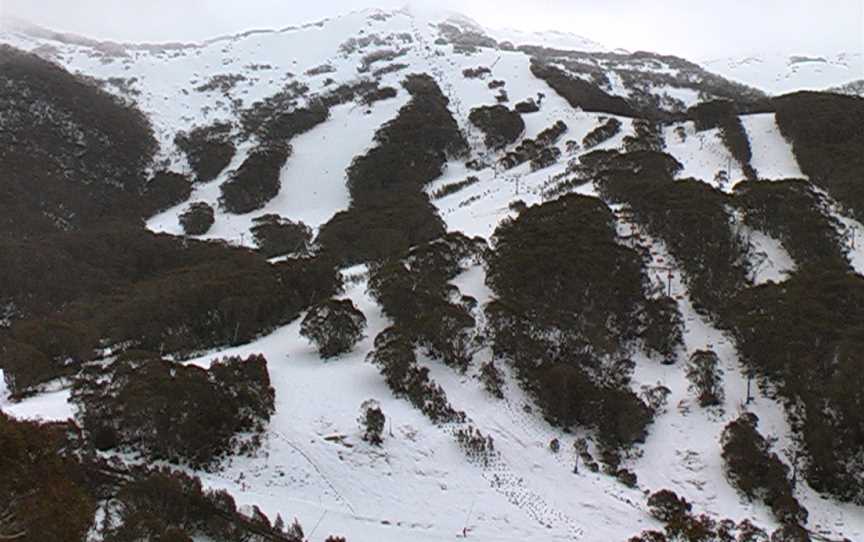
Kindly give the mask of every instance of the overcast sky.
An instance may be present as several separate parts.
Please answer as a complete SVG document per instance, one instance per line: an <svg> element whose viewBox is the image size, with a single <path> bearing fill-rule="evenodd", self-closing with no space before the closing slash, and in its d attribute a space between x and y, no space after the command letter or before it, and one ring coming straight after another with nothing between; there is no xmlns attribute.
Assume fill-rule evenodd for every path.
<svg viewBox="0 0 864 542"><path fill-rule="evenodd" d="M640 49L680 55L698 60L767 51L797 54L847 51L864 52L864 0L437 0L418 0L412 3L445 7L469 16L486 26L517 28L521 30L559 30L577 33L613 48ZM16 16L53 29L78 33L96 38L123 41L195 41L254 28L275 28L312 21L365 7L400 8L406 0L8 0L0 0L0 16Z"/></svg>

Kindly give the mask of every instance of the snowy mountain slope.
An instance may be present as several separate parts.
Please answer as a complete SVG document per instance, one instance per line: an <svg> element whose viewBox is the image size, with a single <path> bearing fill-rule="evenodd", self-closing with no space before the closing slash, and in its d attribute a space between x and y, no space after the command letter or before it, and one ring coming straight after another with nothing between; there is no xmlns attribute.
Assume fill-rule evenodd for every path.
<svg viewBox="0 0 864 542"><path fill-rule="evenodd" d="M345 292L368 318L367 336L350 354L326 363L299 334L299 320L251 343L199 356L189 362L206 368L219 356L264 353L278 401L263 446L253 457L236 457L215 473L197 472L208 487L229 490L241 504L258 506L270 516L298 517L312 540L326 533L345 534L349 540L452 540L465 530L478 540L624 540L646 528L661 528L647 512L646 493L670 487L713 518L750 519L766 528L778 526L767 506L742 500L724 477L718 438L724 426L739 413L747 393L747 380L732 341L695 309L680 271L673 272L670 287L685 321L683 357L706 347L720 354L728 399L724 413L696 408L681 365L664 366L639 354L635 385L664 384L671 392L666 410L651 426L648 439L626 463L639 477L639 488L629 489L611 477L583 469L574 474L572 444L575 437L548 424L508 371L504 401L493 400L478 383L476 366L492 357L488 348L476 353L472 370L463 376L429 359L420 360L456 408L466 411L469 422L494 438L498 454L488 466L467 459L454 440L455 425L437 427L404 400L394 398L374 366L364 361L375 337L389 323L367 291L364 267L343 271L357 278ZM433 201L448 229L489 239L501 221L518 213L510 207L520 200L530 206L555 197L551 190L568 174L568 161L589 151L571 148L611 115L577 110L531 72L531 57L523 51L483 47L469 54L454 54L432 21L404 12L388 13L360 12L303 28L235 36L200 45L153 49L121 48L108 54L100 47L14 31L0 32L0 41L49 56L71 70L107 82L105 88L135 102L150 116L160 141L160 159L171 169L188 174L189 164L173 143L176 133L217 121L238 121L239 110L278 91L290 80L308 85L313 96L330 77L339 83L356 79L388 64L368 61L370 54L396 50L392 63L407 66L378 76L381 84L400 88L397 97L367 106L351 103L332 108L329 120L290 141L295 151L280 172L281 190L264 208L240 216L217 210L214 228L203 237L252 246L249 228L255 217L274 212L317 228L351 204L344 175L352 160L374 145L373 136L409 99L398 83L407 73L430 73L450 100L449 107L482 167L471 169L464 160L451 160L444 175L425 188L428 193L475 175L477 183ZM506 170L498 162L502 155L485 148L480 131L467 120L473 107L497 104L500 90L488 87L495 80L503 81L510 104L544 95L539 112L524 114L525 130L517 144L563 120L568 129L556 144L563 157L556 164L533 171L528 163ZM714 129L697 133L692 121L668 125L663 134L666 150L684 166L678 178L696 178L712 185L718 171L726 169L731 182L721 188L729 193L744 174ZM771 113L742 116L753 154L752 164L765 179L804 178ZM864 513L860 507L836 504L802 483L798 495L810 512L809 527L830 538L864 539ZM11 405L0 389L0 409L23 418L63 419L75 414L67 402L69 391L60 389ZM765 255L753 282L782 281L796 264L778 241L760 232L752 232L756 251ZM759 415L761 431L778 439L778 450L790 444L790 428L772 390L759 390L750 410ZM390 421L382 449L362 442L356 420L361 402L375 398ZM196 185L189 201L205 201L218 207L219 187L258 142L253 138L237 142L239 151L225 171L210 183ZM550 47L595 47L568 36L492 32L495 40ZM480 307L492 299L482 266L474 266L453 281L462 293L477 298ZM188 201L150 218L150 230L180 235L178 218ZM859 238L850 258L858 272L864 272L864 227L848 218L841 219ZM621 116L622 131L590 150L623 149L625 137L634 135L633 119ZM674 263L662 242L641 236L656 268ZM688 106L701 100L695 89L664 87L662 92ZM630 97L631 91L607 65L611 94ZM225 89L195 90L219 76L242 75ZM671 66L633 61L627 68L665 74ZM491 71L485 78L466 78L462 71L483 66ZM573 189L577 194L598 195L590 181ZM636 228L621 215L617 226L625 234ZM563 444L561 453L551 453L548 443L557 437ZM668 277L656 274L652 278L662 288Z"/></svg>
<svg viewBox="0 0 864 542"><path fill-rule="evenodd" d="M701 62L702 67L725 77L763 90L771 94L776 95L802 90L824 90L846 84L864 78L864 54L860 51L850 51L827 55L806 55L758 54L744 58L725 58L708 60Z"/></svg>

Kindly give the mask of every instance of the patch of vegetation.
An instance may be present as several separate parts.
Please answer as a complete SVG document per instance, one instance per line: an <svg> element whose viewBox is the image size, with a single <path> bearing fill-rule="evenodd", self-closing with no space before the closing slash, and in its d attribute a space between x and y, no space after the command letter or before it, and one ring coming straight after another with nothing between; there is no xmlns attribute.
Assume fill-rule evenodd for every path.
<svg viewBox="0 0 864 542"><path fill-rule="evenodd" d="M229 123L217 123L210 126L200 127L193 129L188 133L180 131L175 138L175 145L186 154L190 165L196 176L196 182L204 183L214 180L229 164L236 153L236 148L230 137L234 127Z"/></svg>
<svg viewBox="0 0 864 542"><path fill-rule="evenodd" d="M313 122L322 115L321 108L314 108L300 109L301 113L294 113L298 108L299 99L308 93L309 87L303 83L292 81L284 86L281 90L273 95L254 103L240 113L240 126L242 134L247 138L253 135L264 141L270 141L277 140L288 141L292 136L302 132L302 127L310 124L314 125L327 119ZM297 127L293 133L290 129L291 125ZM290 130L286 133L281 133L286 127Z"/></svg>
<svg viewBox="0 0 864 542"><path fill-rule="evenodd" d="M412 249L404 260L392 260L374 265L370 272L369 293L381 304L383 312L396 324L400 333L417 346L424 348L428 356L464 372L467 368L473 353L473 333L475 322L471 312L470 300L463 299L459 301L453 299L459 292L448 282L465 268L466 263L477 256L485 243L469 239L461 234L450 234L440 239Z"/></svg>
<svg viewBox="0 0 864 542"><path fill-rule="evenodd" d="M782 135L791 142L796 159L802 170L815 184L825 189L859 221L864 221L864 185L861 181L864 176L864 153L859 152L864 146L864 134L861 129L864 118L864 98L816 92L800 92L773 99L777 109L776 120Z"/></svg>
<svg viewBox="0 0 864 542"><path fill-rule="evenodd" d="M736 205L742 212L746 224L770 235L781 242L800 268L850 270L846 255L845 242L840 233L842 226L827 210L827 205L822 196L813 190L810 184L802 180L784 180L771 182L743 182L736 185Z"/></svg>
<svg viewBox="0 0 864 542"><path fill-rule="evenodd" d="M793 495L793 484L789 478L789 469L771 449L771 443L760 434L757 429L758 419L754 414L746 413L727 425L722 435L723 456L727 477L733 485L750 500L757 499L763 500L771 509L774 515L781 523L798 525L807 521L808 513Z"/></svg>
<svg viewBox="0 0 864 542"><path fill-rule="evenodd" d="M615 118L608 118L583 138L582 145L585 149L590 149L612 138L621 132L621 122Z"/></svg>
<svg viewBox="0 0 864 542"><path fill-rule="evenodd" d="M448 101L432 78L424 75L411 75L402 83L413 99L401 109L397 117L380 128L375 137L378 145L354 160L348 171L348 185L352 200L349 210L339 213L320 229L318 240L323 251L346 263L357 263L405 253L409 247L437 238L444 233L443 224L422 188L441 174L449 157L462 156L467 152L467 144L448 108Z"/></svg>
<svg viewBox="0 0 864 542"><path fill-rule="evenodd" d="M469 176L464 180L445 185L433 192L432 197L433 200L438 200L456 193L468 187L476 184L480 182L479 178L475 176Z"/></svg>
<svg viewBox="0 0 864 542"><path fill-rule="evenodd" d="M673 176L682 167L675 159L662 153L644 152L622 154L615 151L596 151L580 157L581 162L597 180L598 189L611 201L625 203L633 214L635 221L651 235L664 241L669 251L683 270L684 280L695 303L700 307L711 307L717 312L748 284L748 255L746 241L732 229L731 198L702 182L693 179L673 180Z"/></svg>
<svg viewBox="0 0 864 542"><path fill-rule="evenodd" d="M397 327L391 327L379 333L375 340L375 348L368 356L369 361L378 366L388 385L396 397L404 397L434 423L439 424L465 421L465 413L454 409L449 403L443 389L429 378L429 370L417 363L413 342L401 334Z"/></svg>
<svg viewBox="0 0 864 542"><path fill-rule="evenodd" d="M273 523L255 507L251 517L241 514L231 496L224 491L205 490L198 478L164 468L128 467L101 459L83 439L80 429L71 422L46 424L13 420L0 412L0 485L3 507L0 523L0 536L12 540L36 540L50 542L87 539L88 535L119 542L131 542L139 540L188 541L193 537L231 542L266 540L273 542L299 542L304 539L299 523L286 527L280 516ZM97 501L101 515L98 521L96 517Z"/></svg>
<svg viewBox="0 0 864 542"><path fill-rule="evenodd" d="M396 50L384 49L367 54L361 59L361 63L357 70L358 72L363 73L368 72L373 64L380 62L388 62L405 55L409 51L406 49Z"/></svg>
<svg viewBox="0 0 864 542"><path fill-rule="evenodd" d="M534 99L530 98L529 99L519 102L514 106L514 110L521 114L528 114L537 112L541 109L537 102Z"/></svg>
<svg viewBox="0 0 864 542"><path fill-rule="evenodd" d="M697 131L703 131L719 127L721 139L734 159L739 162L746 178L752 180L757 179L758 173L752 168L751 161L752 155L749 138L741 122L738 111L734 102L727 100L719 100L715 101L704 102L692 107L688 111L688 115L694 122Z"/></svg>
<svg viewBox="0 0 864 542"><path fill-rule="evenodd" d="M154 210L154 204L142 196L148 177L145 172L158 148L150 123L143 114L118 98L67 72L56 65L6 45L0 45L0 172L0 237L12 239L28 239L55 232L76 229L113 219L136 221Z"/></svg>
<svg viewBox="0 0 864 542"><path fill-rule="evenodd" d="M686 373L692 390L696 393L699 405L704 408L721 406L724 402L725 394L723 387L723 373L720 367L720 360L716 353L710 350L698 350L691 355L687 365Z"/></svg>
<svg viewBox="0 0 864 542"><path fill-rule="evenodd" d="M822 270L811 268L799 271L781 284L770 283L746 290L738 295L727 309L724 319L736 340L741 357L755 375L767 379L785 400L788 415L804 449L803 471L811 487L844 500L864 503L864 478L860 459L864 453L864 416L860 407L860 389L864 384L860 353L864 347L864 308L864 277L836 269Z"/></svg>
<svg viewBox="0 0 864 542"><path fill-rule="evenodd" d="M268 214L254 219L251 232L260 252L268 258L290 254L308 255L311 250L313 235L311 228L302 222L295 222L274 214Z"/></svg>
<svg viewBox="0 0 864 542"><path fill-rule="evenodd" d="M169 208L188 200L192 192L192 185L189 179L184 175L168 171L160 171L155 173L145 186L142 196L147 202L147 211L145 216L152 216Z"/></svg>
<svg viewBox="0 0 864 542"><path fill-rule="evenodd" d="M531 71L534 76L544 81L573 107L590 112L599 112L628 117L638 116L633 108L622 98L608 94L595 84L569 75L559 68L539 62L532 58Z"/></svg>
<svg viewBox="0 0 864 542"><path fill-rule="evenodd" d="M275 392L270 385L266 359L259 355L243 360L236 357L215 361L208 370L151 357L146 354L136 355L129 353L104 368L98 365L89 367L74 381L72 400L80 409L83 428L90 439L99 450L119 449L139 452L152 461L166 461L201 468L211 467L221 459L237 451L250 452L259 446L261 434L274 411Z"/></svg>
<svg viewBox="0 0 864 542"><path fill-rule="evenodd" d="M262 144L257 149L253 150L240 167L229 175L229 179L220 186L221 195L219 199L220 206L228 213L237 214L245 214L262 208L279 193L281 186L281 171L292 151L291 145L283 144Z"/></svg>
<svg viewBox="0 0 864 542"><path fill-rule="evenodd" d="M520 114L502 105L495 106L484 106L473 109L469 116L469 121L480 129L485 135L485 145L492 150L500 150L517 140L525 130L525 124Z"/></svg>
<svg viewBox="0 0 864 542"><path fill-rule="evenodd" d="M640 314L645 302L640 258L639 254L617 243L614 216L599 199L568 195L542 205L528 208L515 219L504 221L495 233L494 248L487 257L487 282L497 298L486 307L495 355L512 363L520 379L551 421L564 427L579 426L595 429L601 442L612 453L643 439L652 417L651 411L628 387L631 362L626 360L626 346L639 338Z"/></svg>
<svg viewBox="0 0 864 542"><path fill-rule="evenodd" d="M322 358L326 359L338 356L350 352L359 340L363 338L363 332L366 326L366 319L363 313L356 308L351 300L338 300L330 299L314 305L307 314L301 325L300 334L315 344Z"/></svg>
<svg viewBox="0 0 864 542"><path fill-rule="evenodd" d="M214 209L208 204L204 202L193 202L179 217L179 222L186 235L197 236L206 234L210 229L214 223Z"/></svg>
<svg viewBox="0 0 864 542"><path fill-rule="evenodd" d="M548 162L550 157L555 161L560 155L560 150L554 147L560 138L568 129L567 125L562 121L557 121L554 125L544 130L538 135L536 139L525 138L515 149L507 152L500 162L506 169L511 169L526 162L537 162L538 165Z"/></svg>
<svg viewBox="0 0 864 542"><path fill-rule="evenodd" d="M63 428L59 426L51 428L33 422L17 421L0 412L0 513L0 538L7 540L39 540L43 541L84 540L93 522L96 508L96 498L83 486L84 474L75 459L60 455Z"/></svg>
<svg viewBox="0 0 864 542"><path fill-rule="evenodd" d="M387 74L393 73L404 70L409 67L408 64L400 63L393 63L377 69L372 72L374 78L378 79Z"/></svg>
<svg viewBox="0 0 864 542"><path fill-rule="evenodd" d="M661 124L643 119L635 119L632 124L635 135L631 135L625 136L623 141L626 152L634 152L645 151L662 152L665 148L665 143Z"/></svg>
<svg viewBox="0 0 864 542"><path fill-rule="evenodd" d="M322 259L292 259L273 265L252 251L146 232L143 228L112 224L99 229L40 238L38 250L24 242L7 243L0 255L4 262L0 298L18 307L19 314L9 330L0 335L1 364L10 390L16 395L26 394L45 381L76 373L83 362L96 358L95 349L110 346L116 355L132 348L184 357L206 349L246 342L297 317L310 304L333 295L340 286L332 263Z"/></svg>
<svg viewBox="0 0 864 542"><path fill-rule="evenodd" d="M649 511L654 518L664 523L664 531L644 531L638 536L630 538L628 542L706 542L711 541L768 542L769 538L766 532L745 519L738 524L728 519L715 520L705 514L695 515L691 512L692 506L688 501L669 490L663 489L650 495L648 501ZM785 537L775 540L787 540Z"/></svg>
<svg viewBox="0 0 864 542"><path fill-rule="evenodd" d="M238 84L247 80L245 76L241 74L218 74L211 77L204 83L194 88L194 90L201 93L208 92L218 91L227 96Z"/></svg>
<svg viewBox="0 0 864 542"><path fill-rule="evenodd" d="M468 68L464 69L462 73L465 78L472 79L484 79L487 75L491 75L492 71L487 67L481 66L474 68Z"/></svg>

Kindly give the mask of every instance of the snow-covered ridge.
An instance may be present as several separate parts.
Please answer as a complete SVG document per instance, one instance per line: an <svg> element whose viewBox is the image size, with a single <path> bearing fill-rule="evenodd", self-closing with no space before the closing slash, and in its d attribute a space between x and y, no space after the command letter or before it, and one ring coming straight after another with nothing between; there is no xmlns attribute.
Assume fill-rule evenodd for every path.
<svg viewBox="0 0 864 542"><path fill-rule="evenodd" d="M705 68L728 78L760 89L771 94L782 94L802 90L822 90L843 85L864 78L864 52L839 52L829 55L820 55L765 53L746 57L711 59L700 62Z"/></svg>

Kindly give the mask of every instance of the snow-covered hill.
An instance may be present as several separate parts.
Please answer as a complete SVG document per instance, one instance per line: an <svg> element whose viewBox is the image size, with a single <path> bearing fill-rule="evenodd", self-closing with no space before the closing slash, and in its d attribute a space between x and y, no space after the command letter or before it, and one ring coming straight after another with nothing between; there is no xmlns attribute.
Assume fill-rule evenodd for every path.
<svg viewBox="0 0 864 542"><path fill-rule="evenodd" d="M725 412L711 413L695 408L681 364L669 366L638 358L634 387L662 384L670 390L669 403L627 465L639 476L639 488L628 488L609 476L583 469L574 474L573 436L544 421L512 374L505 373L506 400L494 401L478 382L478 365L492 356L488 347L475 354L475 365L463 376L429 359L420 360L456 407L468 414L466 423L436 426L404 400L394 398L375 367L365 361L375 335L390 324L367 290L365 266L342 270L351 279L346 293L370 321L367 336L349 355L325 363L299 334L299 320L251 343L197 357L189 362L206 367L219 356L264 353L276 392L276 409L263 446L253 457L236 457L216 473L198 473L209 487L228 490L240 504L260 506L266 514L300 518L311 540L325 533L343 533L352 541L404 540L441 541L463 536L486 541L624 540L645 529L662 527L647 513L646 493L669 487L688 499L699 513L776 528L777 523L767 506L742 499L725 479L718 441L723 427L742 411L748 383L732 340L695 309L681 271L653 279L671 288L684 318L685 353L712 347L720 354L728 398ZM502 220L515 216L518 200L530 205L552 199L569 173L569 161L589 151L576 144L611 117L620 121L621 131L592 149L620 149L635 130L632 117L578 110L531 71L533 49L519 49L520 44L579 52L545 51L545 60L586 80L599 73L610 96L653 99L670 115L713 97L701 85L709 76L673 59L607 55L600 45L569 35L486 31L466 19L437 20L406 12L363 11L299 28L252 32L195 45L144 46L99 44L19 27L0 31L0 42L33 52L100 83L106 90L137 104L151 119L160 144L159 166L189 175L188 158L174 145L177 133L219 122L237 123L242 110L296 82L309 88L301 103L337 84L370 77L399 91L396 97L369 105L353 102L332 107L328 120L291 140L293 153L281 171L279 194L258 211L232 215L219 207L220 187L253 149L258 140L238 138L238 153L217 179L196 185L188 200L148 219L151 231L182 235L179 217L190 202L204 201L216 207L215 225L204 237L255 247L249 231L255 218L274 213L318 228L351 204L345 174L353 159L374 146L374 133L410 100L399 84L408 73L429 73L448 97L450 111L465 134L478 167L456 159L426 190L429 194L473 176L474 184L432 201L449 230L489 239ZM563 158L539 170L527 163L505 171L468 117L473 108L500 103L502 87L509 105L534 100L540 111L524 114L525 129L518 141L533 139L560 120L568 127L556 145ZM774 94L800 88L822 88L860 77L861 54L775 65L777 58L708 62L708 69ZM695 178L713 185L720 170L731 180L721 188L729 193L745 174L715 129L697 132L692 121L671 121L661 132L666 151L683 165L678 178ZM741 117L753 152L752 165L766 179L805 178L788 143L780 133L773 113L755 113ZM836 503L801 483L798 497L810 512L809 528L832 539L864 540L864 508ZM52 419L75 416L62 388L12 405L0 396L0 408L18 417ZM752 239L763 256L755 282L782 281L796 264L778 241L761 233ZM760 390L751 410L759 415L762 431L785 445L792 439L783 408L768 390ZM489 465L469 461L455 443L454 432L470 423L493 437L499 454ZM362 442L356 420L361 402L376 398L389 421L383 448ZM477 320L490 297L483 266L475 264L455 280L459 291L478 300ZM675 262L661 242L643 236L641 247L653 256L652 265L664 268ZM864 272L864 242L849 253L857 272ZM833 214L864 237L863 226L832 207ZM599 194L590 181L571 190L588 195ZM555 454L548 447L553 438L572 445ZM627 233L635 228L621 212L617 228ZM489 68L482 77L465 77L466 69Z"/></svg>
<svg viewBox="0 0 864 542"><path fill-rule="evenodd" d="M810 55L758 54L745 57L711 59L699 63L707 69L730 79L755 87L774 95L778 95L799 90L824 90L845 85L854 81L864 79L864 54L860 51L850 51L827 55Z"/></svg>

